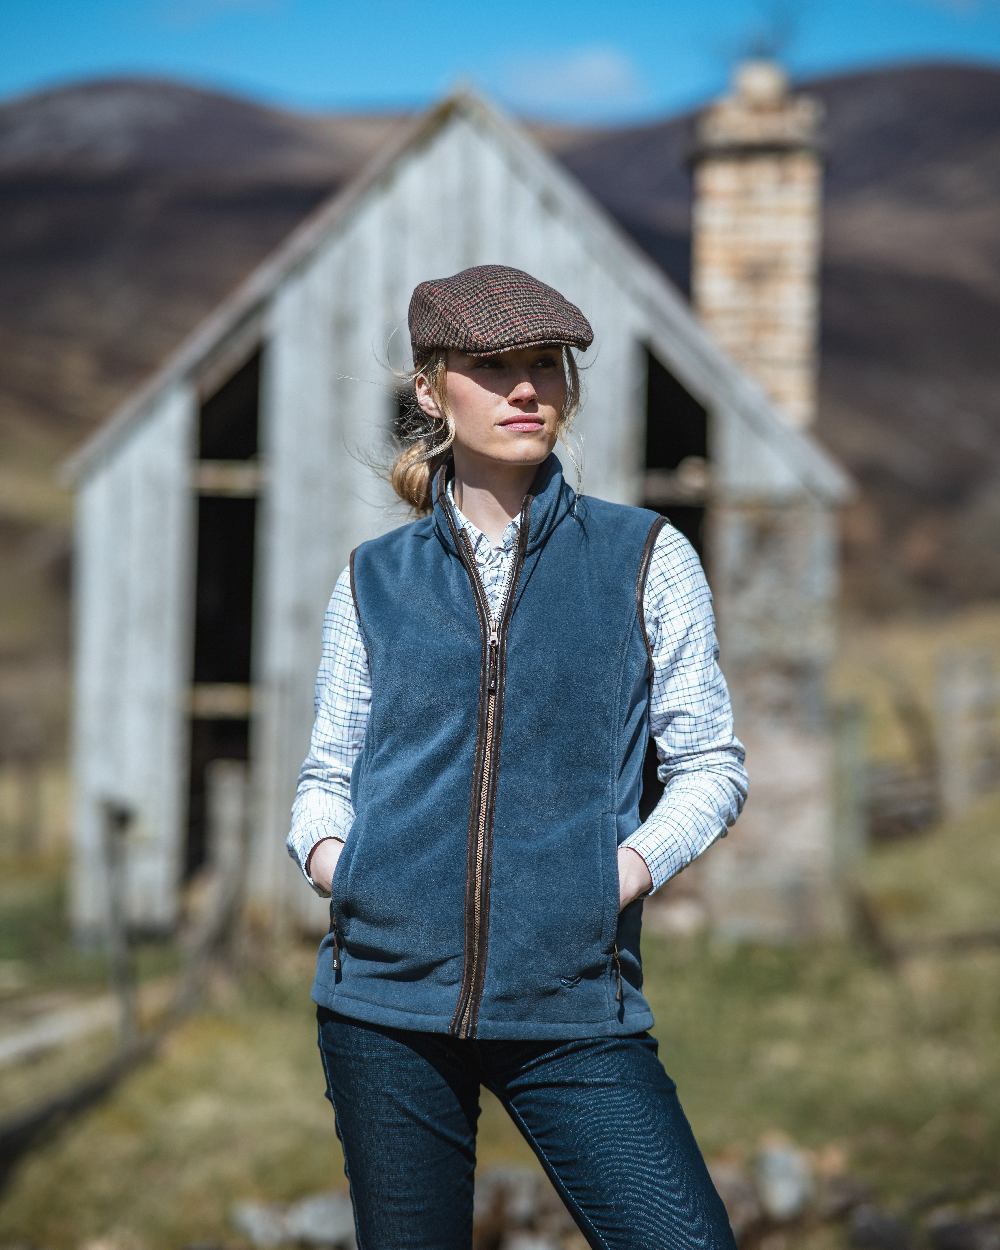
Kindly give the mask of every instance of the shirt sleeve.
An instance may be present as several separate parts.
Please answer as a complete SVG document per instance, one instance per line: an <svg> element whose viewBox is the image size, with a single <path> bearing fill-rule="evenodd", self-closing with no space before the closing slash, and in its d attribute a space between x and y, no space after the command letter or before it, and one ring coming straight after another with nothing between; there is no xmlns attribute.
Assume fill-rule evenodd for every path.
<svg viewBox="0 0 1000 1250"><path fill-rule="evenodd" d="M638 852L647 863L653 883L650 896L727 832L742 811L748 792L744 744L734 735L733 716L727 684L720 668L712 595L696 550L686 537L669 523L658 533L648 571L643 604L654 669L650 700L650 728L659 761L657 774L666 789L646 821L620 844Z"/></svg>
<svg viewBox="0 0 1000 1250"><path fill-rule="evenodd" d="M317 843L330 836L345 840L356 817L349 792L352 767L363 745L371 699L371 687L367 655L355 612L348 564L339 575L324 615L321 658L315 684L314 706L315 716L308 753L300 768L286 843L289 855L296 861L310 886L320 897L329 898L329 892L318 886L308 871L309 856Z"/></svg>

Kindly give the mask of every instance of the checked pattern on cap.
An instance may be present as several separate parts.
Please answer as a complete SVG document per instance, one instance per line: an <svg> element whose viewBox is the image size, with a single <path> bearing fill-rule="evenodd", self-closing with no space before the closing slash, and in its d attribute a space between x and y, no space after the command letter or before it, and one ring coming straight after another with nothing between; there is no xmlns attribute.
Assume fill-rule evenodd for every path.
<svg viewBox="0 0 1000 1250"><path fill-rule="evenodd" d="M564 343L585 350L593 341L593 329L581 310L555 289L522 270L503 265L490 264L471 267L449 277L420 282L411 294L408 319L414 359L435 347L452 348L474 354L486 354L544 343Z"/></svg>

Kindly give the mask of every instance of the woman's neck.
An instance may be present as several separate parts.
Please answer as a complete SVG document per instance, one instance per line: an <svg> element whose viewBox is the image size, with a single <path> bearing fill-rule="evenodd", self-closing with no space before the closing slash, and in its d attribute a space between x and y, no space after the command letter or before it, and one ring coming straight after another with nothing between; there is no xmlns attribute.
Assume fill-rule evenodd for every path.
<svg viewBox="0 0 1000 1250"><path fill-rule="evenodd" d="M503 466L486 471L466 466L464 474L456 463L452 489L456 504L463 514L496 545L510 520L519 514L523 500L537 471L536 464L522 464Z"/></svg>

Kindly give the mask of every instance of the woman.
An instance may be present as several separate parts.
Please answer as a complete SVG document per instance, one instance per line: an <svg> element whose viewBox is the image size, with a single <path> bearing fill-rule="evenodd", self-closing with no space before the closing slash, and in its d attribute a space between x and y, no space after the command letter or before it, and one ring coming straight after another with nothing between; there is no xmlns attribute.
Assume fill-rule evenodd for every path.
<svg viewBox="0 0 1000 1250"><path fill-rule="evenodd" d="M418 518L354 548L327 608L310 751L300 773L287 847L316 893L330 897L330 929L321 943L313 989L327 1090L344 1153L360 1250L469 1248L480 1085L493 1091L527 1139L591 1246L734 1248L729 1221L649 1030L654 1018L641 989L641 902L727 831L746 801L747 778L718 654L710 592L693 546L659 513L579 494L565 481L553 444L569 431L580 393L574 349L587 350L594 336L585 315L557 291L517 268L486 264L416 286L409 308L415 397L429 430L404 449L392 470L393 485ZM637 818L643 761L650 733L657 744L665 793L645 824Z"/></svg>

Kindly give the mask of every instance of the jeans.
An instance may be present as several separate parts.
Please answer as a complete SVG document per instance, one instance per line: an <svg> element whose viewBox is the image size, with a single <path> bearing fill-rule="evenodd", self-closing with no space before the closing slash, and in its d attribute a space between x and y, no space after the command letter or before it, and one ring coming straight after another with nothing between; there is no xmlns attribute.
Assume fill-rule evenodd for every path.
<svg viewBox="0 0 1000 1250"><path fill-rule="evenodd" d="M622 1036L565 1040L481 1040L362 1022L317 1005L318 1042L353 1206L358 1250L471 1250L480 1085L492 1090L528 1142L589 1245L604 1250L737 1250L729 1220L678 1098L675 1084L658 1059L658 1041L647 1031Z"/></svg>

